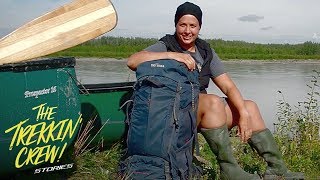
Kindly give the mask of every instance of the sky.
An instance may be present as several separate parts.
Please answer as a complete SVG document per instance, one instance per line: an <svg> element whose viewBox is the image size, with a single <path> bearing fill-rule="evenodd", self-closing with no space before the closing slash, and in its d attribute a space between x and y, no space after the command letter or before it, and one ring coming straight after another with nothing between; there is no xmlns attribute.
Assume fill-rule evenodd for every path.
<svg viewBox="0 0 320 180"><path fill-rule="evenodd" d="M291 44L302 43L306 41L320 42L320 0L189 0L200 6L203 12L203 22L199 37L207 39L239 40L248 42L263 43L275 43L282 44L287 43ZM116 9L118 17L118 23L116 28L104 35L109 36L136 37L159 38L166 34L172 34L174 31L174 15L177 7L186 1L176 0L111 0ZM35 18L55 9L64 4L71 2L71 0L0 0L0 37L2 37Z"/></svg>

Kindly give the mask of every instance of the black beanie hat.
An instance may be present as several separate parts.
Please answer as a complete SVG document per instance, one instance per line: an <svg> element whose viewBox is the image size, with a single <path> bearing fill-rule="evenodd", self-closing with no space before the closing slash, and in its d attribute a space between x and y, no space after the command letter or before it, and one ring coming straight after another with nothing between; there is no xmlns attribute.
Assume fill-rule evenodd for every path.
<svg viewBox="0 0 320 180"><path fill-rule="evenodd" d="M176 9L175 19L174 21L176 26L178 22L181 17L187 14L188 14L192 15L196 17L199 23L199 24L201 28L202 22L202 12L199 6L198 6L194 4L189 2L186 2L177 7L179 8Z"/></svg>

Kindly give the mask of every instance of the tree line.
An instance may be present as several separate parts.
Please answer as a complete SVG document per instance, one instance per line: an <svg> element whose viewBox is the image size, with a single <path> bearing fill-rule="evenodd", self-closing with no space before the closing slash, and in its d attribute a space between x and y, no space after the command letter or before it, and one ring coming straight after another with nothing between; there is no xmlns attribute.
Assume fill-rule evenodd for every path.
<svg viewBox="0 0 320 180"><path fill-rule="evenodd" d="M299 44L265 44L251 43L243 41L228 41L220 39L205 39L217 53L221 59L225 60L236 59L272 60L293 59L320 59L320 44L309 41ZM51 55L52 56L64 56L87 57L116 58L127 58L132 54L139 51L156 42L159 39L151 38L141 38L137 37L133 38L105 36L94 39L74 47Z"/></svg>

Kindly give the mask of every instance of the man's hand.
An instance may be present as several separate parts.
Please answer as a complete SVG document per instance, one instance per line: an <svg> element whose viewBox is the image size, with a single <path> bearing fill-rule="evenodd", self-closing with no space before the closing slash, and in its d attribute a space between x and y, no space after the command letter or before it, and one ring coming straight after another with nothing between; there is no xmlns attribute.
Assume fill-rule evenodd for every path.
<svg viewBox="0 0 320 180"><path fill-rule="evenodd" d="M238 127L238 135L239 135L242 142L247 142L249 138L251 138L252 133L252 129L249 127L248 122L250 122L249 119L250 117L247 111L240 113L240 117Z"/></svg>
<svg viewBox="0 0 320 180"><path fill-rule="evenodd" d="M192 71L195 70L196 66L196 62L195 61L190 54L181 53L173 52L168 52L168 57L171 59L175 59L177 61L184 63L187 67L188 69Z"/></svg>

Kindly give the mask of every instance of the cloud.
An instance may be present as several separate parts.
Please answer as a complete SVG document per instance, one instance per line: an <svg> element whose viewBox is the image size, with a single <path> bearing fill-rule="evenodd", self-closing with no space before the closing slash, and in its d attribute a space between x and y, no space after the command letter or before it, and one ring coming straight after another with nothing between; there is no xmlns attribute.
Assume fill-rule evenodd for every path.
<svg viewBox="0 0 320 180"><path fill-rule="evenodd" d="M320 42L320 34L314 33L313 34L313 38L312 36L313 41Z"/></svg>
<svg viewBox="0 0 320 180"><path fill-rule="evenodd" d="M258 16L253 14L249 14L251 15L243 16L238 18L239 21L250 22L258 22L260 20L264 19L264 16Z"/></svg>
<svg viewBox="0 0 320 180"><path fill-rule="evenodd" d="M263 27L259 29L261 30L269 30L274 28L271 26L266 26L268 27Z"/></svg>

